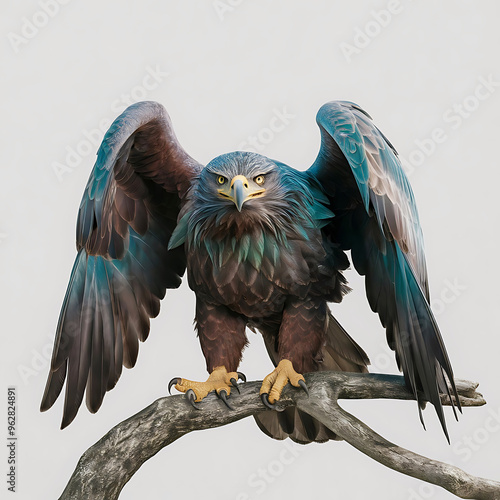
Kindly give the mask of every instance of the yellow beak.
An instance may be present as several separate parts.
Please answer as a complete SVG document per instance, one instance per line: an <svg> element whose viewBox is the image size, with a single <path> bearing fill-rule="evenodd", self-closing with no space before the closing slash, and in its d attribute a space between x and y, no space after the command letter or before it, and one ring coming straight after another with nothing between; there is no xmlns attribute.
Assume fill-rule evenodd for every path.
<svg viewBox="0 0 500 500"><path fill-rule="evenodd" d="M230 181L232 182L226 184L223 188L219 189L219 193L222 197L231 199L235 204L238 210L241 211L243 204L249 199L263 196L265 189L256 187L250 187L250 184L246 177L242 175L237 175Z"/></svg>

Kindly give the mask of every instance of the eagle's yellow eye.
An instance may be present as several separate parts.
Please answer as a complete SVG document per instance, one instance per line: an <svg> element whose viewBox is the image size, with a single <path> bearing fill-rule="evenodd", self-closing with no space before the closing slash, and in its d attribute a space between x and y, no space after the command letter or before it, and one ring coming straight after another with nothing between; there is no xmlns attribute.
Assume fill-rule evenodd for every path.
<svg viewBox="0 0 500 500"><path fill-rule="evenodd" d="M260 185L264 184L265 179L264 175L260 175L256 177L255 176L254 180L256 184Z"/></svg>
<svg viewBox="0 0 500 500"><path fill-rule="evenodd" d="M218 183L221 185L225 184L227 179L224 176L220 175L218 177Z"/></svg>

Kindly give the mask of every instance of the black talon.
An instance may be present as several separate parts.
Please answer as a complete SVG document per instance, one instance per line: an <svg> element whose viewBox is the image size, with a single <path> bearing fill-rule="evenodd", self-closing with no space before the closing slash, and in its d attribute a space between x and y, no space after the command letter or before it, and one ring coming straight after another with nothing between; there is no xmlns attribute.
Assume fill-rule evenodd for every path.
<svg viewBox="0 0 500 500"><path fill-rule="evenodd" d="M229 403L227 399L227 392L224 390L219 391L217 394L219 397L225 404L229 409L234 410L234 409Z"/></svg>
<svg viewBox="0 0 500 500"><path fill-rule="evenodd" d="M267 408L275 410L274 409L276 408L275 405L270 403L268 398L268 394L267 393L263 393L262 395L261 393L261 398L262 402Z"/></svg>
<svg viewBox="0 0 500 500"><path fill-rule="evenodd" d="M240 379L244 382L248 381L247 380L245 375L241 372L237 372L238 378L239 379Z"/></svg>
<svg viewBox="0 0 500 500"><path fill-rule="evenodd" d="M196 396L193 390L191 389L189 389L185 394L186 399L187 399L194 408L198 410L201 410L200 406L195 402L196 398Z"/></svg>
<svg viewBox="0 0 500 500"><path fill-rule="evenodd" d="M304 391L307 395L308 396L309 396L309 392L307 387L304 381L305 380L299 380L298 384Z"/></svg>
<svg viewBox="0 0 500 500"><path fill-rule="evenodd" d="M238 392L240 395L240 390L238 386L237 382L234 377L230 379L231 384Z"/></svg>
<svg viewBox="0 0 500 500"><path fill-rule="evenodd" d="M175 377L169 382L168 386L168 390L169 394L171 394L171 390L172 386L176 385L176 384L180 383L181 379L177 377Z"/></svg>

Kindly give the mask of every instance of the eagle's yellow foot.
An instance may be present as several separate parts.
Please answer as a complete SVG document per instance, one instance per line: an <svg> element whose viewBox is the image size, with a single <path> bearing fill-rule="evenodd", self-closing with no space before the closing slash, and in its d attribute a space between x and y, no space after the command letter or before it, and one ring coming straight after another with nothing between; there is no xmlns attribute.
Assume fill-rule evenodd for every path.
<svg viewBox="0 0 500 500"><path fill-rule="evenodd" d="M260 391L261 398L264 405L271 409L275 408L274 403L280 399L281 393L286 384L289 382L296 387L300 387L308 394L308 390L303 376L295 371L291 361L284 359L279 362L279 363L273 372L266 376L263 381Z"/></svg>
<svg viewBox="0 0 500 500"><path fill-rule="evenodd" d="M188 400L195 408L200 409L199 405L196 404L206 397L210 392L215 391L217 395L221 398L228 408L233 409L227 399L231 392L231 386L240 392L236 381L240 379L245 382L246 378L241 372L228 372L224 366L220 366L213 369L206 382L197 382L177 377L171 380L168 386L169 392L174 384L177 390L185 393Z"/></svg>

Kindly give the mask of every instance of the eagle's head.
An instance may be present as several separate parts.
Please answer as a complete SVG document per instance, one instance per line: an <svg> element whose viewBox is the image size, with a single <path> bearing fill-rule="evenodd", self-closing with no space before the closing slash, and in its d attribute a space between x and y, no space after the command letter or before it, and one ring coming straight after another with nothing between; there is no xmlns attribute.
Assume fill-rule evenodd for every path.
<svg viewBox="0 0 500 500"><path fill-rule="evenodd" d="M203 239L215 237L219 239L225 235L238 238L245 234L253 234L261 229L285 238L288 233L315 227L316 206L319 206L304 173L256 153L246 152L233 152L216 157L202 170L193 184L179 217L179 222L168 247L172 248L187 240L196 245Z"/></svg>
<svg viewBox="0 0 500 500"><path fill-rule="evenodd" d="M197 188L198 194L203 201L211 205L216 203L220 210L228 213L238 211L238 212L255 210L267 205L268 209L274 200L283 200L286 191L280 179L276 163L259 154L246 152L234 152L219 156L212 160L201 173Z"/></svg>

